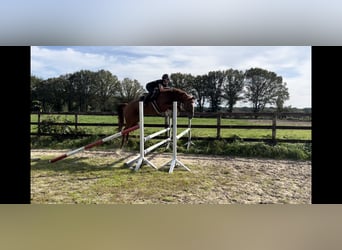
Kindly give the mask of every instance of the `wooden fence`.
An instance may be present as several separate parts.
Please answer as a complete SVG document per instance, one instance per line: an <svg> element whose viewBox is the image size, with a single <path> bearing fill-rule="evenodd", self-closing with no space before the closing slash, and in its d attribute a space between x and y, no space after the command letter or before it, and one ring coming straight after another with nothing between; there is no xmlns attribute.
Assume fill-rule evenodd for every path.
<svg viewBox="0 0 342 250"><path fill-rule="evenodd" d="M243 141L262 141L275 143L277 142L300 143L311 143L311 140L291 139L277 139L277 130L281 129L284 130L311 130L312 126L289 126L277 125L278 120L286 120L307 121L311 123L311 113L236 113L226 113L221 112L217 113L195 113L195 118L216 118L216 125L192 125L192 128L201 129L216 129L216 137L191 137L194 139L202 139L211 140L222 139L231 140L235 138L225 138L221 136L222 129L264 129L273 131L270 139L258 138L243 138ZM52 134L48 133L42 133L41 130L42 122L41 115L74 115L74 122L63 123L59 122L49 122L48 125L58 125L65 124L69 126L74 126L76 129L83 126L92 126L101 127L109 126L117 129L118 125L117 123L79 123L79 115L93 115L116 116L116 113L110 112L51 112L49 113L33 112L30 114L36 114L38 117L38 121L29 123L37 126L37 132L31 132L31 135L43 136ZM222 118L237 119L258 119L260 120L265 119L272 120L272 125L222 125ZM167 127L167 119L165 119L165 124L144 124L145 127ZM187 125L178 124L178 128L186 128ZM82 134L78 136L92 136L95 134ZM99 136L108 136L105 134L96 134ZM180 113L180 117L186 116L184 114ZM61 135L66 137L71 135Z"/></svg>

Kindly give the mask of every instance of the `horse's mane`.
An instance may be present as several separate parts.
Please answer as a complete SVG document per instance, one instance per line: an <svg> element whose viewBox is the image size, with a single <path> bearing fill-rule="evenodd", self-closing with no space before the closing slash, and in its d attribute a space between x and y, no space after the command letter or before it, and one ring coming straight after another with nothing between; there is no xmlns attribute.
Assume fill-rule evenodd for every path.
<svg viewBox="0 0 342 250"><path fill-rule="evenodd" d="M179 92L177 93L185 94L183 93L187 94L184 90L177 88L174 87L173 90L175 92Z"/></svg>
<svg viewBox="0 0 342 250"><path fill-rule="evenodd" d="M173 88L173 91L172 92L174 95L179 97L179 100L183 100L183 101L188 99L193 97L187 93L183 90L178 88Z"/></svg>
<svg viewBox="0 0 342 250"><path fill-rule="evenodd" d="M193 98L193 96L188 94L188 93L183 90L178 88L172 87L172 91L161 92L165 95L172 98L170 99L176 99L178 101L184 102L192 98ZM138 98L133 100L135 102L137 102L141 100L141 97Z"/></svg>

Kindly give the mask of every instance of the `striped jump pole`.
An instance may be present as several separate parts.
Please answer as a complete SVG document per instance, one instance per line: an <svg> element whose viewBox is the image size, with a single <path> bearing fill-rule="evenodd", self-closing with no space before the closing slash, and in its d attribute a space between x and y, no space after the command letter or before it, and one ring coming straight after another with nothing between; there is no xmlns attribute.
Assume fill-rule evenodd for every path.
<svg viewBox="0 0 342 250"><path fill-rule="evenodd" d="M51 163L57 162L58 161L67 157L88 149L102 144L110 140L112 140L130 132L138 129L140 125L136 125L132 127L124 130L120 132L110 136L104 138L87 145L71 151L62 155L59 156L49 161Z"/></svg>
<svg viewBox="0 0 342 250"><path fill-rule="evenodd" d="M172 127L173 136L172 141L173 147L172 160L163 165L164 166L171 164L170 165L169 173L172 173L176 165L178 164L185 168L187 170L191 172L191 170L187 167L180 161L177 158L177 141L183 136L188 133L189 134L188 141L188 149L191 142L191 133L190 135L191 129L191 119L189 119L188 126L189 127L178 135L177 134L177 112L173 112ZM173 109L174 111L177 110L177 102L173 102Z"/></svg>

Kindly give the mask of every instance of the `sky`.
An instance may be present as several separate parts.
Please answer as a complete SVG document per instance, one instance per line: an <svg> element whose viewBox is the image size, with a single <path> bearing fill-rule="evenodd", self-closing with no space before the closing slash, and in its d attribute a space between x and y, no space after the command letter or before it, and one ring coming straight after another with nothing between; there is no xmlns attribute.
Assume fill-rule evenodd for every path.
<svg viewBox="0 0 342 250"><path fill-rule="evenodd" d="M210 71L235 69L244 71L253 67L265 69L283 77L283 82L287 82L290 98L284 105L299 108L306 108L311 107L311 46L305 46L31 46L31 75L45 79L83 70L97 71L103 69L109 71L121 80L128 78L136 80L144 87L149 82L160 78L165 73L169 74L176 73L191 74L195 76L206 74ZM237 106L247 106L249 105L240 103Z"/></svg>

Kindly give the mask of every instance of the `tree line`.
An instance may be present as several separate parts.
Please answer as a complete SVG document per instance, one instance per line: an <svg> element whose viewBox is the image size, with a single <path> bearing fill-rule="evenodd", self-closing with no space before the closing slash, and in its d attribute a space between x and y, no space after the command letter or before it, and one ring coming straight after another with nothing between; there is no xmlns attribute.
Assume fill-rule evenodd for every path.
<svg viewBox="0 0 342 250"><path fill-rule="evenodd" d="M251 68L244 71L231 69L223 70L211 71L203 75L196 75L180 73L174 73L170 74L171 86L182 89L187 92L192 94L197 100L196 106L197 111L202 112L207 104L209 104L209 111L216 112L225 107L231 113L239 100L250 104L252 109L255 113L263 111L267 105L273 106L279 111L284 110L284 102L290 98L286 82L283 82L282 77L273 72L260 68ZM31 76L31 92L32 110L51 111L78 111L82 112L93 111L112 111L116 109L116 105L121 102L127 102L137 98L145 93L144 87L136 80L125 78L120 81L117 76L106 70L93 71L87 70L81 70L74 73L62 75L58 77L46 79L42 79L37 76Z"/></svg>

